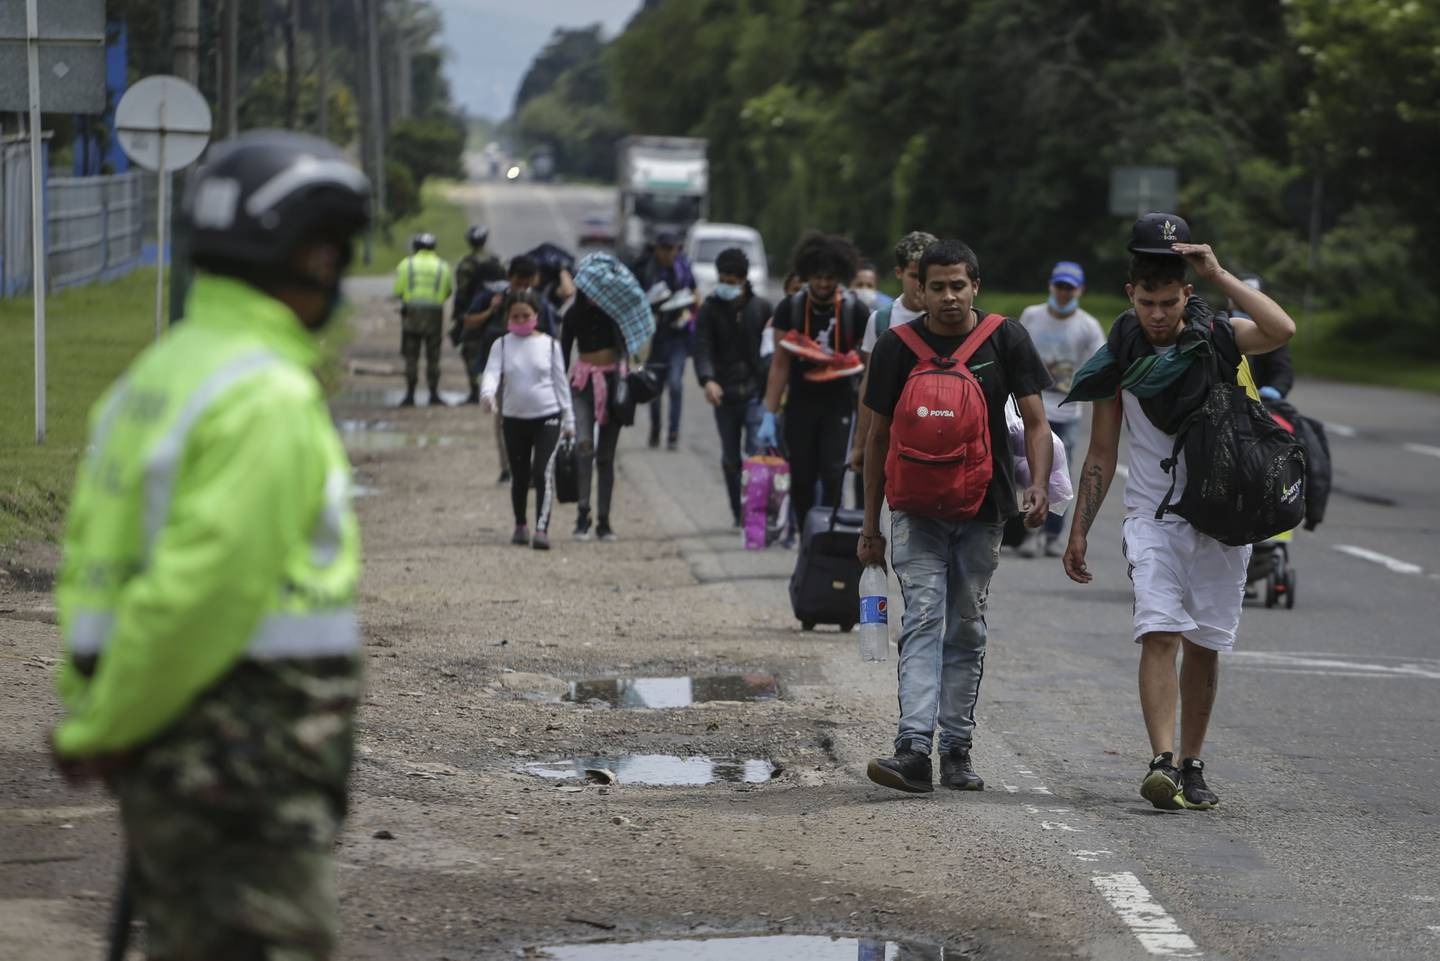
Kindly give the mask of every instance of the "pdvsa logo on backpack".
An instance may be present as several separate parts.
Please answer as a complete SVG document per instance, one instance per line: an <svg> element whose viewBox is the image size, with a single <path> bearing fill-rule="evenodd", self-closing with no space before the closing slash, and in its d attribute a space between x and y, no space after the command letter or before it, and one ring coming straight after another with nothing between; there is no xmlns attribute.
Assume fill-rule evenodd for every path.
<svg viewBox="0 0 1440 961"><path fill-rule="evenodd" d="M923 405L918 407L916 413L919 418L936 417L944 417L953 418L956 416L954 410L938 409L931 409Z"/></svg>
<svg viewBox="0 0 1440 961"><path fill-rule="evenodd" d="M928 417L930 412L927 406L921 405L916 412L918 417L923 418Z"/></svg>
<svg viewBox="0 0 1440 961"><path fill-rule="evenodd" d="M1287 504L1294 502L1299 496L1303 482L1302 480L1296 480L1293 484L1281 490L1281 502Z"/></svg>

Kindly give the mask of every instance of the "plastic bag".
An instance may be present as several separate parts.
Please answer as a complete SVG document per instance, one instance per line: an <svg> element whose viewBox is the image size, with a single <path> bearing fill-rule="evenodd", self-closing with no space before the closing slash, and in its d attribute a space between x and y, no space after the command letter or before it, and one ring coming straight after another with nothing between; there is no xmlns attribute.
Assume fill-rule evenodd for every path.
<svg viewBox="0 0 1440 961"><path fill-rule="evenodd" d="M778 540L783 531L789 508L790 473L788 463L781 457L767 454L752 456L744 461L742 476L743 512L742 523L745 548L751 550L763 549Z"/></svg>
<svg viewBox="0 0 1440 961"><path fill-rule="evenodd" d="M1047 487L1050 513L1063 516L1074 496L1067 455L1063 442L1051 431L1053 456L1052 469ZM1031 484L1030 470L1025 445L1025 432L1024 423L1013 403L1007 403L1005 407L1008 435L1009 452L1012 457L1016 484L1021 488L1028 488Z"/></svg>

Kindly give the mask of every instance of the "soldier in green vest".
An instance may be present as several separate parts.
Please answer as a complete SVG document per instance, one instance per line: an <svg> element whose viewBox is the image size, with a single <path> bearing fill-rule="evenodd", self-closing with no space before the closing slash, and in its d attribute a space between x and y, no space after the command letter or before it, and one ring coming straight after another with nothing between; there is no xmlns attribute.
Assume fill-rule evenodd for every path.
<svg viewBox="0 0 1440 961"><path fill-rule="evenodd" d="M67 524L56 596L65 654L57 682L66 713L52 735L56 763L72 782L101 777L118 799L128 854L127 885L147 931L149 957L175 961L276 958L310 961L331 957L339 922L331 851L344 813L360 677L359 639L354 607L360 564L359 530L351 505L351 472L314 370L321 358L315 335L335 311L354 236L369 223L369 183L328 141L287 131L253 131L213 147L184 204L196 271L182 323L145 351L94 406Z"/></svg>
<svg viewBox="0 0 1440 961"><path fill-rule="evenodd" d="M402 354L405 360L407 391L399 406L414 406L421 344L425 350L429 405L444 404L439 394L440 360L443 332L443 305L453 291L453 277L447 263L435 253L436 240L433 234L421 233L412 237L411 245L412 253L397 266L393 291L402 302Z"/></svg>

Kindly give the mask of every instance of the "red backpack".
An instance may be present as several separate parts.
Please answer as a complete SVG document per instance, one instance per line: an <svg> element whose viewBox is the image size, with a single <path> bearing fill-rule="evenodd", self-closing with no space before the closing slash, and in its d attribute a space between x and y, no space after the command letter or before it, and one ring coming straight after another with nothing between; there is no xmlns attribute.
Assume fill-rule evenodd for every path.
<svg viewBox="0 0 1440 961"><path fill-rule="evenodd" d="M891 509L945 521L966 521L976 516L988 491L994 470L987 401L978 380L965 365L1004 322L1003 315L989 314L950 357L938 357L911 324L892 328L918 359L906 382L892 416L889 448L886 463L886 497Z"/></svg>

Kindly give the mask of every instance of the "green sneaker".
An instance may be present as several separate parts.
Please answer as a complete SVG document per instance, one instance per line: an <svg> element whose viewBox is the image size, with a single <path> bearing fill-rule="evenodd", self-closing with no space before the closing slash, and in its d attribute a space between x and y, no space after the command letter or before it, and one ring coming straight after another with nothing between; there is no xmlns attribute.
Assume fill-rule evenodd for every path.
<svg viewBox="0 0 1440 961"><path fill-rule="evenodd" d="M1173 753L1167 751L1155 756L1150 763L1149 771L1140 788L1140 794L1156 808L1163 810L1180 810L1185 807L1181 795L1180 771L1173 765Z"/></svg>

